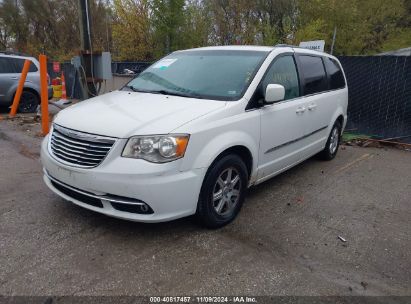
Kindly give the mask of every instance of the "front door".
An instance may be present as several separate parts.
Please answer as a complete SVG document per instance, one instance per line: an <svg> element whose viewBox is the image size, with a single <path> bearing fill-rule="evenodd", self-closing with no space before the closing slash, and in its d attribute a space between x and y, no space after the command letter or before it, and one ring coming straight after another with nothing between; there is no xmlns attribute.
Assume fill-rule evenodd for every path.
<svg viewBox="0 0 411 304"><path fill-rule="evenodd" d="M261 132L259 156L259 169L258 178L259 182L263 181L293 165L300 160L300 152L303 147L301 140L304 134L304 124L303 119L306 112L306 102L300 96L300 90L299 79L293 54L285 54L275 58L264 77L259 89L265 91L268 84L279 84L285 86L285 96L284 100L273 104L264 106L260 109L261 117Z"/></svg>

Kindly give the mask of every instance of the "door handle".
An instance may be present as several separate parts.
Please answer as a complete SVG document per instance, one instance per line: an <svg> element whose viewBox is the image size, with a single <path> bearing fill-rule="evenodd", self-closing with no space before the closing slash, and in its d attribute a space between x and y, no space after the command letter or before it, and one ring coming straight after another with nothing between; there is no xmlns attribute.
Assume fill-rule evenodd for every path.
<svg viewBox="0 0 411 304"><path fill-rule="evenodd" d="M17 80L19 78L15 76L13 77L9 77L13 80Z"/></svg>
<svg viewBox="0 0 411 304"><path fill-rule="evenodd" d="M306 109L305 107L298 107L296 110L296 112L297 114L304 113Z"/></svg>
<svg viewBox="0 0 411 304"><path fill-rule="evenodd" d="M310 104L308 107L308 111L309 109L310 111L315 109L317 106L317 105L313 103L314 104Z"/></svg>

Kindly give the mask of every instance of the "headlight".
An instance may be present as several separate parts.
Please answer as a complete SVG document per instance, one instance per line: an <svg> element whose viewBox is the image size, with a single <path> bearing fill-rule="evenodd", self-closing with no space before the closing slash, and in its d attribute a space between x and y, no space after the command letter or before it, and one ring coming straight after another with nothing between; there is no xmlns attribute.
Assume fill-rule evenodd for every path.
<svg viewBox="0 0 411 304"><path fill-rule="evenodd" d="M142 159L146 160L150 162L161 163L172 161L183 157L187 147L189 139L189 135L182 135L179 134L175 135L165 135L143 136L136 136L129 139L123 151L122 156L124 157Z"/></svg>

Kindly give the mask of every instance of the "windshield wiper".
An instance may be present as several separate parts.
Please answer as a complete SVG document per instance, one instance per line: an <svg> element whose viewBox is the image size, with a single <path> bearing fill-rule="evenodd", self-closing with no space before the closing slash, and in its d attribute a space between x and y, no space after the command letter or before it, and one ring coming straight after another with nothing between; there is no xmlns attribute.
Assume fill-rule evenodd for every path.
<svg viewBox="0 0 411 304"><path fill-rule="evenodd" d="M131 85L126 85L122 88L126 88L130 89L135 92L141 92L133 86Z"/></svg>
<svg viewBox="0 0 411 304"><path fill-rule="evenodd" d="M178 96L187 97L192 97L191 95L183 93L170 91L164 90L160 90L156 91L153 91L153 93L156 93L164 95Z"/></svg>
<svg viewBox="0 0 411 304"><path fill-rule="evenodd" d="M123 87L130 89L135 92L146 93L151 93L158 94L156 93L165 94L165 91L160 91L146 90L138 89L131 85L127 85Z"/></svg>
<svg viewBox="0 0 411 304"><path fill-rule="evenodd" d="M144 90L138 89L131 85L127 85L124 87L133 90L131 91L145 93L158 94L174 96L186 97L191 98L203 98L199 95L195 94L190 94L179 92L164 90Z"/></svg>
<svg viewBox="0 0 411 304"><path fill-rule="evenodd" d="M148 91L149 93L166 95L175 96L185 97L190 98L203 98L202 96L194 93L186 93L173 91L163 90L154 90L152 91Z"/></svg>

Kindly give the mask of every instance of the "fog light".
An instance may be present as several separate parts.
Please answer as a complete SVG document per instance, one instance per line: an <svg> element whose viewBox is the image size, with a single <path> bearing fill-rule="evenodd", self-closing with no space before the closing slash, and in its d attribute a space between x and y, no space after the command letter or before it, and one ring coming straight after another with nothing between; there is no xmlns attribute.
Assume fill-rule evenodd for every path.
<svg viewBox="0 0 411 304"><path fill-rule="evenodd" d="M145 204L131 204L123 203L111 202L112 207L117 210L124 212L126 212L138 214L153 214L154 212L150 206L144 203Z"/></svg>

